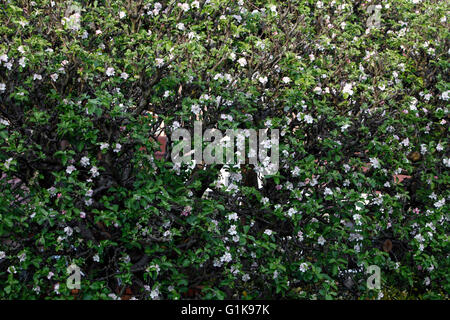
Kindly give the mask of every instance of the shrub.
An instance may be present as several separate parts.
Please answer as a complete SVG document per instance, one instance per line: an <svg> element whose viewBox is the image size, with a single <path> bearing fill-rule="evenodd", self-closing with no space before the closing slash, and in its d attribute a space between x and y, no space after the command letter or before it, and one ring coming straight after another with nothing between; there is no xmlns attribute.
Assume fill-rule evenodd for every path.
<svg viewBox="0 0 450 320"><path fill-rule="evenodd" d="M0 189L0 299L71 299L146 298L247 299L265 298L350 299L385 298L448 298L448 217L449 181L448 114L448 3L444 1L381 1L380 27L367 27L376 16L367 9L371 1L223 1L72 1L3 1L0 12ZM263 165L173 164L170 153L174 145L170 135L178 126L192 131L196 119L202 120L203 128L232 129L280 129L280 168L276 174L263 175ZM381 268L381 290L368 290L366 269L373 264ZM76 264L82 271L80 290L71 290L66 283L70 264ZM168 138L164 157L155 157L163 130ZM224 170L229 173L229 183L220 183Z"/></svg>

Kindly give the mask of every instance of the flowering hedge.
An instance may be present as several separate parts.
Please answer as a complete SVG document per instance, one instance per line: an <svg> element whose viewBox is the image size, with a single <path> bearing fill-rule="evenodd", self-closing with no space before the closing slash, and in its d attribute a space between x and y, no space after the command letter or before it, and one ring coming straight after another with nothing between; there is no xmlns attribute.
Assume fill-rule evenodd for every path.
<svg viewBox="0 0 450 320"><path fill-rule="evenodd" d="M448 298L449 286L448 202L449 190L448 98L449 8L447 1L416 0L374 1L333 0L245 1L206 0L179 2L173 0L43 1L10 0L0 3L0 299L235 299L280 298L301 299ZM204 128L259 128L280 129L280 167L277 174L261 176L264 165L174 164L170 156L172 130L181 127L192 130L195 119L201 119ZM381 289L367 288L367 267L374 265L381 269ZM81 269L81 289L67 287L68 266L74 264ZM155 157L163 128L168 140L164 156ZM228 184L220 177L227 170Z"/></svg>

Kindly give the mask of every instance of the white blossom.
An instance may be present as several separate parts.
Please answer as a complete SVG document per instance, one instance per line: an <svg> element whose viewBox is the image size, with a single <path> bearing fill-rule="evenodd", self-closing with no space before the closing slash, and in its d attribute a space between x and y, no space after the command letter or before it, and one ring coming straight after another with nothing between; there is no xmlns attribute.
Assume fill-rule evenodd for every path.
<svg viewBox="0 0 450 320"><path fill-rule="evenodd" d="M351 83L346 83L344 86L343 90L341 91L345 94L349 94L348 95L352 96L354 92L352 89L352 87L353 87Z"/></svg>
<svg viewBox="0 0 450 320"><path fill-rule="evenodd" d="M300 271L304 273L305 272L308 270L308 264L305 262L304 262L300 264L299 269Z"/></svg>
<svg viewBox="0 0 450 320"><path fill-rule="evenodd" d="M345 132L350 126L350 124L345 124L341 126L341 132Z"/></svg>
<svg viewBox="0 0 450 320"><path fill-rule="evenodd" d="M223 264L224 261L226 263L231 261L232 259L232 257L230 253L229 252L225 252L223 256L220 259L220 260Z"/></svg>
<svg viewBox="0 0 450 320"><path fill-rule="evenodd" d="M247 63L246 59L242 57L243 58L238 59L237 63L238 61L238 63L241 67L245 67L247 64Z"/></svg>
<svg viewBox="0 0 450 320"><path fill-rule="evenodd" d="M409 144L410 142L408 137L406 138L399 143L405 147L409 146Z"/></svg>
<svg viewBox="0 0 450 320"><path fill-rule="evenodd" d="M288 216L291 217L298 212L297 211L297 210L293 208L290 208L287 213Z"/></svg>
<svg viewBox="0 0 450 320"><path fill-rule="evenodd" d="M313 117L308 114L304 116L304 118L305 122L309 124L313 123Z"/></svg>
<svg viewBox="0 0 450 320"><path fill-rule="evenodd" d="M1 56L0 54L0 62L6 62L4 63L8 62L8 56L6 54L2 54Z"/></svg>
<svg viewBox="0 0 450 320"><path fill-rule="evenodd" d="M260 79L258 79L260 83L264 85L268 82L268 79L265 75L264 77L262 76L260 77L258 78Z"/></svg>
<svg viewBox="0 0 450 320"><path fill-rule="evenodd" d="M71 165L67 167L66 170L67 173L70 174L77 169L76 168L76 167L72 165Z"/></svg>
<svg viewBox="0 0 450 320"><path fill-rule="evenodd" d="M320 236L318 239L318 244L323 246L324 245L326 241L323 236Z"/></svg>
<svg viewBox="0 0 450 320"><path fill-rule="evenodd" d="M179 7L185 12L187 12L190 8L189 4L187 3L178 3L178 7Z"/></svg>
<svg viewBox="0 0 450 320"><path fill-rule="evenodd" d="M228 232L231 236L236 235L237 233L236 229L236 225L232 225L229 229Z"/></svg>
<svg viewBox="0 0 450 320"><path fill-rule="evenodd" d="M290 78L286 76L287 77L283 77L282 80L283 83L287 84L291 82L291 79Z"/></svg>
<svg viewBox="0 0 450 320"><path fill-rule="evenodd" d="M150 297L152 300L156 300L159 299L159 293L160 295L158 288L156 288L150 292Z"/></svg>
<svg viewBox="0 0 450 320"><path fill-rule="evenodd" d="M445 202L445 198L442 198L442 199L434 203L434 206L437 208L442 208L440 207L444 206Z"/></svg>
<svg viewBox="0 0 450 320"><path fill-rule="evenodd" d="M277 12L277 7L275 5L271 5L269 8L271 12L275 14L276 16Z"/></svg>
<svg viewBox="0 0 450 320"><path fill-rule="evenodd" d="M90 170L90 172L93 177L97 177L99 174L97 167L93 166Z"/></svg>
<svg viewBox="0 0 450 320"><path fill-rule="evenodd" d="M117 153L120 152L121 148L122 147L120 143L116 143L115 147L113 151L113 152Z"/></svg>
<svg viewBox="0 0 450 320"><path fill-rule="evenodd" d="M109 144L107 143L101 143L100 146L101 151L102 150L107 149L109 148Z"/></svg>
<svg viewBox="0 0 450 320"><path fill-rule="evenodd" d="M157 58L155 59L156 65L159 69L164 63L164 59L161 58Z"/></svg>
<svg viewBox="0 0 450 320"><path fill-rule="evenodd" d="M26 65L26 59L25 57L21 57L19 60L19 65L24 68Z"/></svg>
<svg viewBox="0 0 450 320"><path fill-rule="evenodd" d="M73 229L70 227L68 226L64 228L64 232L69 236L71 236L73 233Z"/></svg>
<svg viewBox="0 0 450 320"><path fill-rule="evenodd" d="M196 115L198 115L201 111L201 109L199 105L195 104L191 106L191 111Z"/></svg>
<svg viewBox="0 0 450 320"><path fill-rule="evenodd" d="M81 158L80 163L83 167L87 167L90 163L90 161L88 157L85 156Z"/></svg>
<svg viewBox="0 0 450 320"><path fill-rule="evenodd" d="M313 91L317 94L321 95L323 91L321 87L318 86L314 88Z"/></svg>
<svg viewBox="0 0 450 320"><path fill-rule="evenodd" d="M105 72L107 76L111 77L112 76L116 73L115 72L114 68L110 67L109 66L106 70L106 72Z"/></svg>
<svg viewBox="0 0 450 320"><path fill-rule="evenodd" d="M450 158L444 158L443 160L443 164L447 167L450 167Z"/></svg>
<svg viewBox="0 0 450 320"><path fill-rule="evenodd" d="M370 158L370 162L375 169L380 168L380 164L378 159L376 158Z"/></svg>

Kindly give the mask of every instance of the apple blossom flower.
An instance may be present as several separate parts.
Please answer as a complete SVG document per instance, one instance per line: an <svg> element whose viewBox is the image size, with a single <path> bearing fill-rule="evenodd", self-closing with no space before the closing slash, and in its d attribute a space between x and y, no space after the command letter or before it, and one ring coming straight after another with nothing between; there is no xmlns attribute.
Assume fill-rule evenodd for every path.
<svg viewBox="0 0 450 320"><path fill-rule="evenodd" d="M150 293L150 298L153 300L158 300L159 298L159 294L160 294L158 289L157 288L153 290Z"/></svg>
<svg viewBox="0 0 450 320"><path fill-rule="evenodd" d="M400 145L403 145L405 147L409 146L409 139L408 137L406 138L400 142Z"/></svg>
<svg viewBox="0 0 450 320"><path fill-rule="evenodd" d="M9 169L10 167L10 165L13 160L13 158L9 158L5 161L4 165L6 169Z"/></svg>
<svg viewBox="0 0 450 320"><path fill-rule="evenodd" d="M318 239L318 244L323 246L324 245L326 241L324 237L322 236L321 235Z"/></svg>
<svg viewBox="0 0 450 320"><path fill-rule="evenodd" d="M232 261L232 257L230 253L229 252L225 252L223 256L220 259L220 260L223 264L224 261L226 263Z"/></svg>
<svg viewBox="0 0 450 320"><path fill-rule="evenodd" d="M120 143L116 143L115 147L113 151L113 152L117 153L120 152L121 148L122 147Z"/></svg>
<svg viewBox="0 0 450 320"><path fill-rule="evenodd" d="M93 177L97 177L99 174L97 167L93 166L90 170L90 172L92 176Z"/></svg>
<svg viewBox="0 0 450 320"><path fill-rule="evenodd" d="M282 78L282 82L286 84L290 83L291 81L292 80L288 77L286 76Z"/></svg>
<svg viewBox="0 0 450 320"><path fill-rule="evenodd" d="M313 90L316 94L321 95L323 91L321 87L318 86L313 89Z"/></svg>
<svg viewBox="0 0 450 320"><path fill-rule="evenodd" d="M313 117L308 114L304 116L304 118L305 122L309 124L313 123Z"/></svg>
<svg viewBox="0 0 450 320"><path fill-rule="evenodd" d="M378 159L376 158L370 158L370 162L375 169L380 168L380 164Z"/></svg>
<svg viewBox="0 0 450 320"><path fill-rule="evenodd" d="M25 57L21 57L19 60L19 65L24 68L26 65L26 59Z"/></svg>
<svg viewBox="0 0 450 320"><path fill-rule="evenodd" d="M196 115L198 115L200 113L201 109L199 105L195 104L191 106L191 111Z"/></svg>
<svg viewBox="0 0 450 320"><path fill-rule="evenodd" d="M71 227L67 226L64 228L64 232L68 235L66 236L71 236L73 233L73 229Z"/></svg>
<svg viewBox="0 0 450 320"><path fill-rule="evenodd" d="M237 213L232 213L227 216L228 220L232 221L230 220L236 221L238 220L238 216Z"/></svg>
<svg viewBox="0 0 450 320"><path fill-rule="evenodd" d="M237 63L238 61L238 63L241 67L245 67L247 64L247 63L246 59L242 57L243 58L238 59Z"/></svg>
<svg viewBox="0 0 450 320"><path fill-rule="evenodd" d="M19 262L24 262L26 258L26 252L21 253L19 256L18 254Z"/></svg>
<svg viewBox="0 0 450 320"><path fill-rule="evenodd" d="M260 83L264 85L268 82L268 79L265 75L264 77L262 76L260 77L258 78L260 79L258 79Z"/></svg>
<svg viewBox="0 0 450 320"><path fill-rule="evenodd" d="M105 72L107 76L111 77L112 76L116 73L115 72L114 68L110 67L109 66L106 70L106 72Z"/></svg>
<svg viewBox="0 0 450 320"><path fill-rule="evenodd" d="M443 206L444 206L445 202L445 198L442 198L442 199L434 203L434 206L439 209L440 208Z"/></svg>
<svg viewBox="0 0 450 320"><path fill-rule="evenodd" d="M66 170L67 173L70 174L77 169L76 168L76 167L72 165L71 165L67 167Z"/></svg>
<svg viewBox="0 0 450 320"><path fill-rule="evenodd" d="M0 62L6 62L4 63L8 62L8 56L6 54L2 54L1 56L0 54Z"/></svg>
<svg viewBox="0 0 450 320"><path fill-rule="evenodd" d="M87 167L90 163L90 161L88 157L84 156L83 156L80 161L80 163L83 167Z"/></svg>
<svg viewBox="0 0 450 320"><path fill-rule="evenodd" d="M324 195L326 196L329 195L333 195L333 193L331 189L327 187L326 187L324 191Z"/></svg>
<svg viewBox="0 0 450 320"><path fill-rule="evenodd" d="M269 7L270 11L276 15L277 13L277 7L274 5L270 5Z"/></svg>
<svg viewBox="0 0 450 320"><path fill-rule="evenodd" d="M190 7L191 6L187 3L178 3L177 6L179 7L185 12L189 11Z"/></svg>
<svg viewBox="0 0 450 320"><path fill-rule="evenodd" d="M108 149L109 148L109 144L107 143L100 143L100 150Z"/></svg>
<svg viewBox="0 0 450 320"><path fill-rule="evenodd" d="M302 273L306 272L308 269L308 264L304 262L300 264L299 269Z"/></svg>
<svg viewBox="0 0 450 320"><path fill-rule="evenodd" d="M58 296L60 294L59 290L60 286L59 282L58 284L57 282L54 286L54 291Z"/></svg>
<svg viewBox="0 0 450 320"><path fill-rule="evenodd" d="M344 94L348 94L348 95L352 96L354 92L352 89L352 84L350 83L346 83L344 86L344 87L342 91Z"/></svg>

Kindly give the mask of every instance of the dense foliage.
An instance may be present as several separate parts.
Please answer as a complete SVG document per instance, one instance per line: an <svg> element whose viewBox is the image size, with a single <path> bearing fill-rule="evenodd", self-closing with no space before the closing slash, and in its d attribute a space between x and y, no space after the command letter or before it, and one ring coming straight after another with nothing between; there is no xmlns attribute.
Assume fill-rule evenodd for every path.
<svg viewBox="0 0 450 320"><path fill-rule="evenodd" d="M304 298L308 299L447 298L449 290L448 221L449 180L448 105L449 6L447 1L415 0L378 1L334 0L243 1L207 0L179 2L172 0L46 1L5 0L0 5L0 299L130 299L209 299ZM171 161L171 132L180 126L192 131L195 118L203 121L203 128L280 128L280 169L276 175L260 177L263 165L174 165ZM81 290L67 289L68 265L77 264L82 271ZM366 285L368 265L381 267L381 290L370 290ZM169 139L165 157L155 157L162 128ZM367 8L378 4L380 24L371 27L375 11ZM229 171L228 184L223 184L220 174Z"/></svg>

